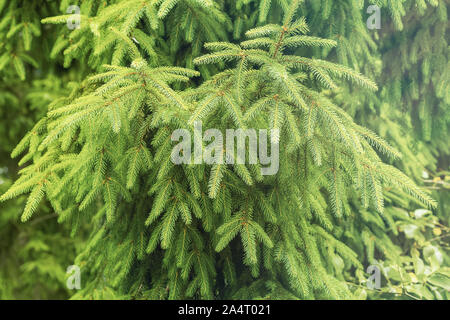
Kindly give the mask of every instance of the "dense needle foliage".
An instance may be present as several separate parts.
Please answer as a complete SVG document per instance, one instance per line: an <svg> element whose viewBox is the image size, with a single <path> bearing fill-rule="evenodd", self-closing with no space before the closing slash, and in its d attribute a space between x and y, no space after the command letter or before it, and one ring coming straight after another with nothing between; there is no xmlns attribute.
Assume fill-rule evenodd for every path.
<svg viewBox="0 0 450 320"><path fill-rule="evenodd" d="M0 298L149 299L395 299L448 299L450 280L448 247L449 122L448 0L118 0L0 1L0 132L2 137L0 172ZM272 133L269 145L280 145L279 170L275 175L261 175L262 164L192 163L177 165L171 159L174 129L193 129L200 120L204 129L265 129ZM82 288L76 292L66 289L65 272L70 264L81 267ZM368 29L366 7L374 4L381 7L382 29ZM381 288L368 289L366 270L372 264L382 271ZM75 5L82 10L79 17L66 10ZM215 150L215 156L223 156L223 150ZM208 147L207 141L194 141Z"/></svg>

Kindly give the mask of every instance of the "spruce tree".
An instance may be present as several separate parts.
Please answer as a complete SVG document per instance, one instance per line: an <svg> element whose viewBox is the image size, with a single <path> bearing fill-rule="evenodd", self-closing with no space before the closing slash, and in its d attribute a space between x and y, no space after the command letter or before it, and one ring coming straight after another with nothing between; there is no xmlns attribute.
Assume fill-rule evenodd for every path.
<svg viewBox="0 0 450 320"><path fill-rule="evenodd" d="M436 212L436 203L428 191L416 185L426 167L436 174L436 157L445 163L448 147L448 50L445 42L447 5L436 1L218 0L80 1L80 28L71 29L65 26L74 16L70 14L58 15L55 3L43 7L42 12L29 10L42 18L27 17L25 8L0 0L0 12L5 12L0 29L5 30L5 40L21 34L23 42L9 43L0 53L0 70L13 65L15 74L23 82L29 76L32 66L44 68L50 74L28 90L31 105L42 105L35 124L11 153L14 158L21 156L19 176L0 200L9 200L28 193L21 220L26 223L48 204L58 216L58 222L71 229L71 235L80 242L74 263L82 268L83 288L72 297L93 299L363 299L368 293L376 297L389 291L371 292L365 289L366 267L378 260L390 292L419 298L447 298L448 256L442 258L443 249L426 239L431 239L429 225L448 233L442 199L440 220L431 213ZM174 164L171 157L174 144L171 133L182 128L192 131L200 120L204 129L262 129L272 132L269 145L280 145L280 164L276 175L261 175L262 164ZM391 15L389 28L371 35L360 12L370 4L377 4ZM47 28L49 45L36 62L28 53L41 28ZM54 93L48 104L39 100L38 90ZM405 121L421 123L419 130L403 131ZM422 147L416 156L405 141L415 141ZM392 55L413 51L417 57L402 56L402 65ZM59 12L79 1L59 1ZM408 111L408 120L396 110L396 103ZM426 263L431 273L425 274L418 269ZM437 122L433 130L432 117L437 116ZM64 76L53 80L51 73ZM418 24L416 15L425 16ZM386 137L397 149L379 136ZM407 213L416 209L414 218Z"/></svg>

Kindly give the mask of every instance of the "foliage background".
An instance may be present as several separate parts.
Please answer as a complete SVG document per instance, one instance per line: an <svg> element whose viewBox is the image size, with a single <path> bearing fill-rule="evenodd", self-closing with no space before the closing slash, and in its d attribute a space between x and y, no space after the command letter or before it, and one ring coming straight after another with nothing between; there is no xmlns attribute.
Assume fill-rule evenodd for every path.
<svg viewBox="0 0 450 320"><path fill-rule="evenodd" d="M383 190L386 211L396 217L388 224L381 223L368 212L348 230L338 225L337 237L357 253L359 262L366 267L375 260L383 273L382 290L367 290L364 281L369 275L351 271L337 254L331 263L339 280L349 287L353 298L386 299L448 299L450 289L448 239L450 217L449 210L450 156L448 131L450 118L449 105L448 14L449 0L427 0L357 1L307 0L302 3L300 13L306 17L311 35L336 40L337 49L317 48L300 48L297 55L323 58L352 67L375 81L380 89L375 92L355 90L350 84L336 92L334 97L358 124L369 127L403 154L402 160L384 159L403 171L419 185L431 190L439 206L431 211L425 209L414 199L387 189ZM109 47L110 26L123 30L128 22L133 28L141 17L124 16L114 12L103 16L103 9L127 1L12 1L0 0L0 194L4 193L18 177L18 171L24 164L10 158L11 152L20 140L47 112L49 105L74 94L86 76L99 72L101 63L120 64L126 47ZM88 221L79 224L57 223L58 216L47 201L41 203L32 218L26 224L19 221L26 202L26 196L0 203L0 299L64 299L75 295L65 287L65 271L86 248L93 231ZM193 59L205 53L203 43L217 40L239 42L245 31L268 22L280 23L284 4L291 1L220 0L215 2L222 10L210 11L201 7L210 1L155 1L160 11L159 19L165 23L164 30L151 31L154 52L146 48L149 59L155 57L165 64L194 68ZM97 279L91 275L74 298L146 298L158 296L155 292L121 288ZM79 5L84 16L94 18L79 31L69 30L65 24L67 17L42 20L64 14L69 5ZM382 29L367 30L365 7L374 3L382 8ZM259 290L260 282L236 292L233 298L266 297L266 290ZM184 16L186 6L197 8L199 21L188 24ZM290 298L296 296L279 289L268 289L272 298ZM216 67L199 66L203 79L217 72ZM129 1L121 10L135 10L142 1ZM95 42L98 24L104 37L101 42ZM153 30L140 20L137 29Z"/></svg>

